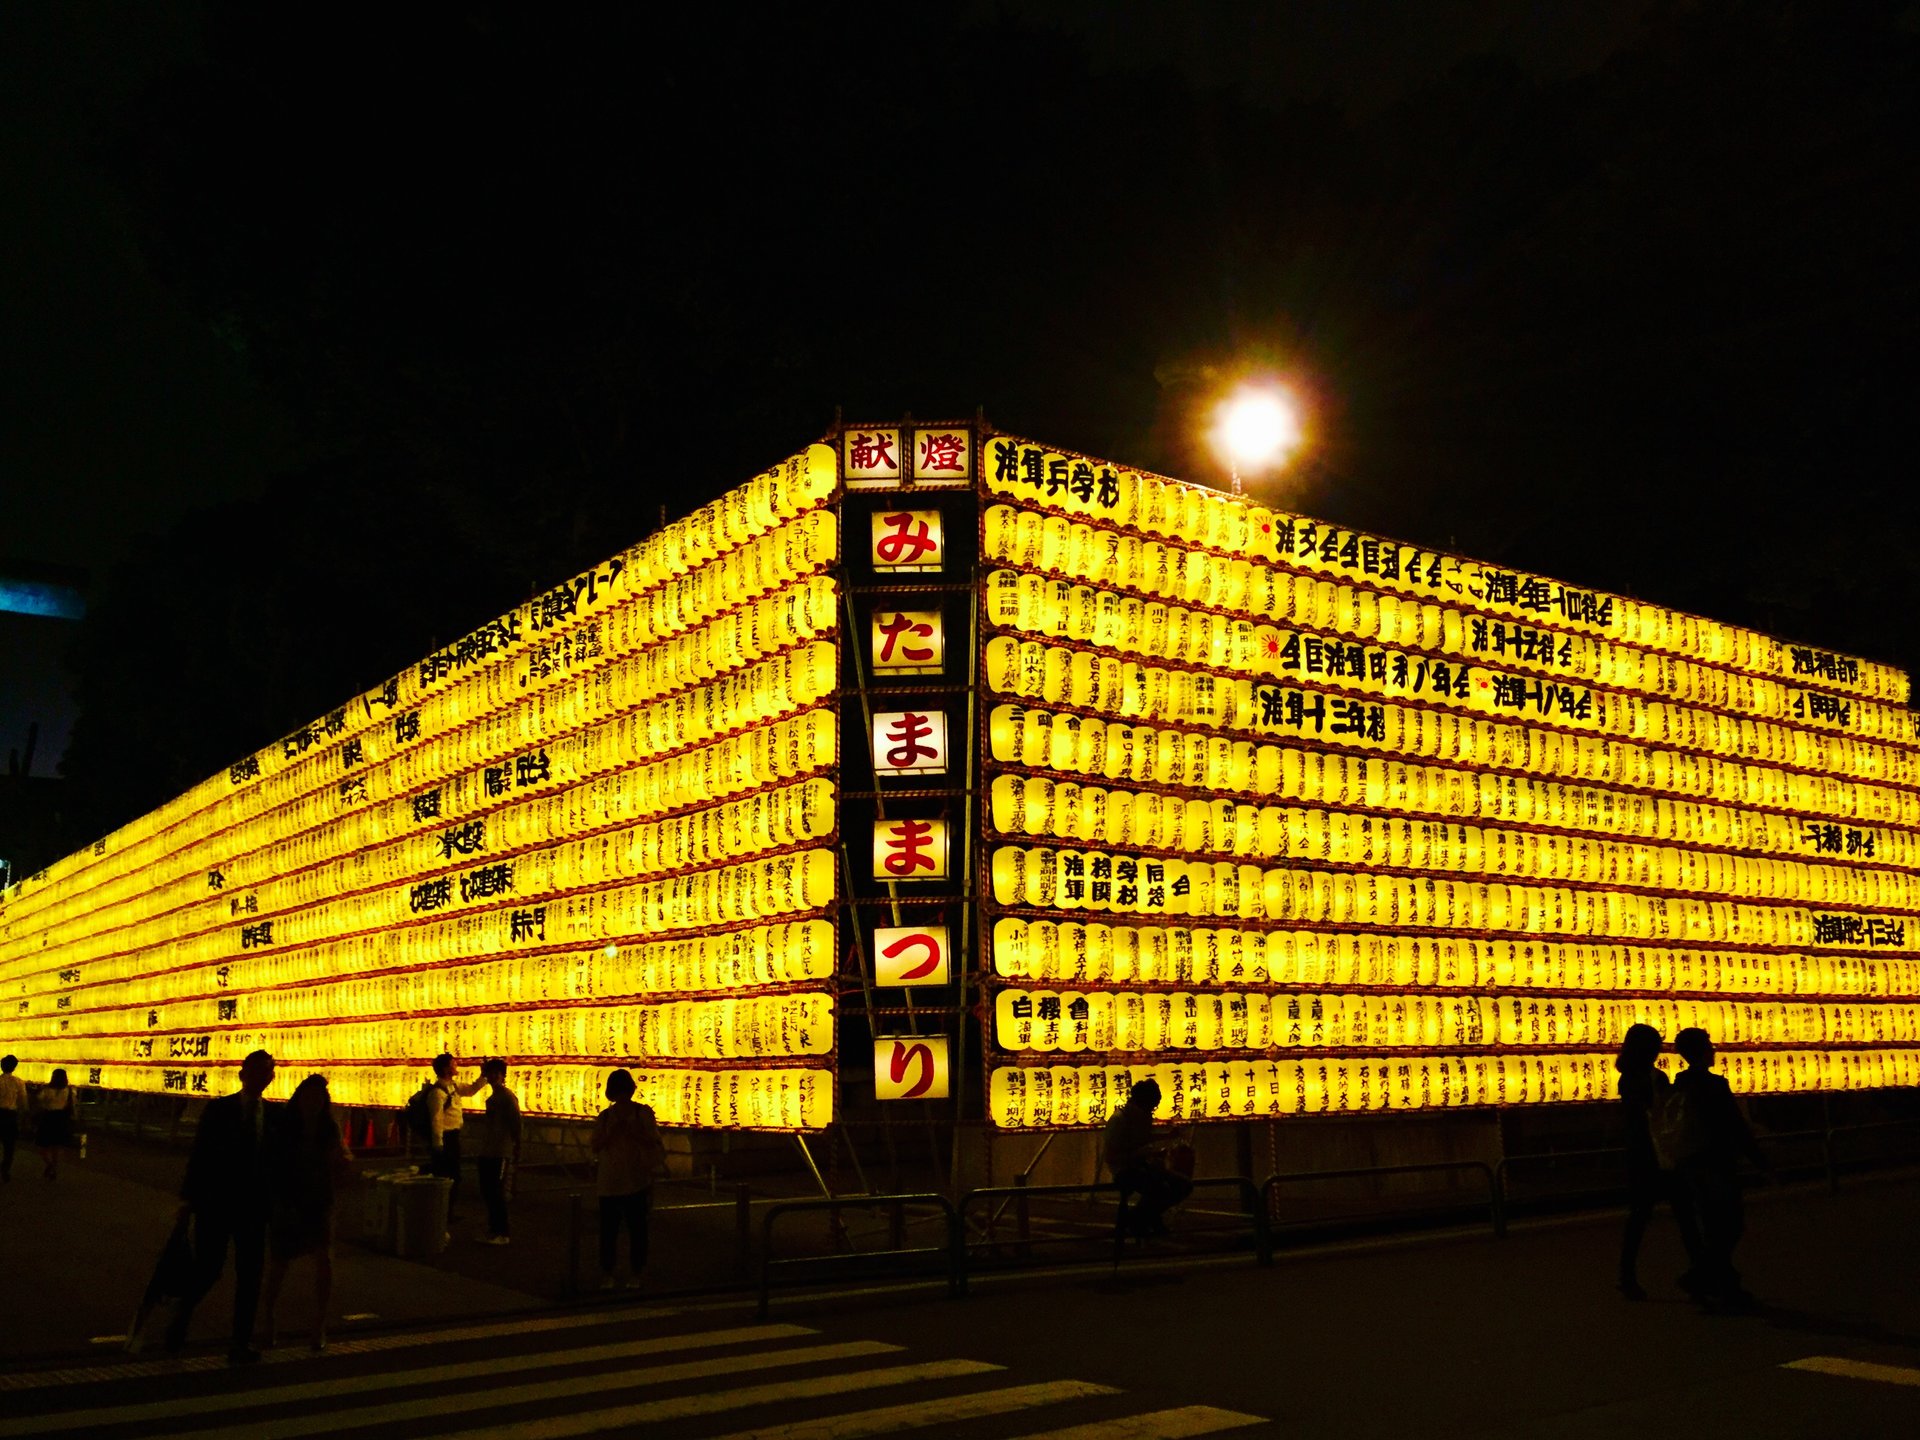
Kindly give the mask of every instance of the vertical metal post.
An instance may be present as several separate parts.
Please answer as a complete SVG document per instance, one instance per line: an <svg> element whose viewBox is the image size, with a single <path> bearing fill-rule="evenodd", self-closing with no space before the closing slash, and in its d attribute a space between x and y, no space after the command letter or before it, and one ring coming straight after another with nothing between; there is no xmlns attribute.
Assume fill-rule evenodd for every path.
<svg viewBox="0 0 1920 1440"><path fill-rule="evenodd" d="M580 1191L571 1191L568 1196L568 1214L567 1269L564 1292L569 1298L578 1295L580 1291L579 1279L583 1197Z"/></svg>
<svg viewBox="0 0 1920 1440"><path fill-rule="evenodd" d="M1260 1187L1250 1180L1246 1183L1254 1235L1257 1263L1263 1267L1271 1267L1274 1263L1274 1247L1272 1230L1267 1212L1267 1200Z"/></svg>
<svg viewBox="0 0 1920 1440"><path fill-rule="evenodd" d="M1835 1134L1831 1116L1830 1092L1821 1091L1821 1119L1823 1164L1830 1193L1838 1193L1838 1179L1834 1151Z"/></svg>
<svg viewBox="0 0 1920 1440"><path fill-rule="evenodd" d="M752 1256L752 1222L751 1193L748 1186L743 1183L735 1186L736 1233L737 1253L741 1275L745 1276L751 1274Z"/></svg>

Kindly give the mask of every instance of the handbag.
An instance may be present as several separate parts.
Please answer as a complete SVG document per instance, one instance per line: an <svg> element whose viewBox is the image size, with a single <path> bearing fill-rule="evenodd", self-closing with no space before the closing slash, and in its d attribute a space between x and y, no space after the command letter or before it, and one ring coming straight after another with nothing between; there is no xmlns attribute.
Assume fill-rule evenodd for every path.
<svg viewBox="0 0 1920 1440"><path fill-rule="evenodd" d="M196 1272L191 1213L183 1210L176 1220L129 1326L125 1343L126 1353L139 1355L152 1340L163 1334L194 1289Z"/></svg>

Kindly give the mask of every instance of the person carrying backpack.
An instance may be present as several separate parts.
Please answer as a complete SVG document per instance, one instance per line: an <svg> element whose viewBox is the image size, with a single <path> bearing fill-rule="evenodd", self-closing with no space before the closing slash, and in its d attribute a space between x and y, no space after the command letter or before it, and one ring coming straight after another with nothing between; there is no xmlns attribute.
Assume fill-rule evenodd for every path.
<svg viewBox="0 0 1920 1440"><path fill-rule="evenodd" d="M1711 1307L1749 1305L1752 1301L1733 1262L1733 1253L1744 1232L1744 1209L1738 1163L1745 1157L1764 1173L1772 1173L1726 1080L1713 1072L1714 1048L1704 1029L1687 1028L1675 1035L1675 1047L1688 1063L1674 1083L1668 1132L1680 1138L1674 1166L1679 1184L1688 1191L1698 1224L1700 1253L1695 1294Z"/></svg>
<svg viewBox="0 0 1920 1440"><path fill-rule="evenodd" d="M1670 1126L1676 1117L1672 1101L1672 1083L1656 1064L1663 1044L1659 1031L1646 1023L1629 1027L1615 1061L1625 1125L1625 1162L1628 1211L1621 1239L1617 1286L1624 1297L1635 1302L1647 1298L1636 1276L1640 1247L1656 1206L1666 1200L1674 1214L1691 1268L1678 1280L1684 1289L1696 1285L1700 1267L1698 1231L1688 1193L1676 1184L1671 1161L1663 1152L1671 1142Z"/></svg>

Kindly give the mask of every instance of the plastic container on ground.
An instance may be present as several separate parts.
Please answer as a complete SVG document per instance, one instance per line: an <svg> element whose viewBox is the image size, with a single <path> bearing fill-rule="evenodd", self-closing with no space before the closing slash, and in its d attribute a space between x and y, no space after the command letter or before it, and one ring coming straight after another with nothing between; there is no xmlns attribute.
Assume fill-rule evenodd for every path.
<svg viewBox="0 0 1920 1440"><path fill-rule="evenodd" d="M440 1253L447 1243L447 1211L453 1183L449 1178L435 1176L400 1177L391 1187L394 1195L393 1253L404 1258L426 1258Z"/></svg>
<svg viewBox="0 0 1920 1440"><path fill-rule="evenodd" d="M364 1174L349 1238L390 1253L394 1247L395 1194L397 1182L410 1177L415 1173L409 1168L368 1172Z"/></svg>

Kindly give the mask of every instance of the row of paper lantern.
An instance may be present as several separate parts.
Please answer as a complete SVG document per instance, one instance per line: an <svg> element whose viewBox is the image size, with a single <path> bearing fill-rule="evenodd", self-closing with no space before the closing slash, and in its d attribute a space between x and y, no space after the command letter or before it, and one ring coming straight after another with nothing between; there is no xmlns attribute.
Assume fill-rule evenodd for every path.
<svg viewBox="0 0 1920 1440"><path fill-rule="evenodd" d="M590 1118L606 1106L605 1081L615 1068L626 1068L637 1082L636 1100L651 1107L659 1123L669 1127L794 1131L822 1129L834 1118L834 1074L824 1066L648 1068L615 1060L602 1064L521 1063L518 1057L509 1057L509 1084L527 1115L577 1119ZM107 1063L94 1065L72 1056L56 1056L35 1068L65 1067L74 1083L116 1090L207 1097L230 1093L238 1087L234 1066ZM329 1066L324 1070L335 1105L400 1109L420 1087L431 1055L422 1055L399 1062ZM283 1068L267 1098L283 1100L302 1077L296 1069ZM476 1111L485 1101L477 1096L465 1106Z"/></svg>
<svg viewBox="0 0 1920 1440"><path fill-rule="evenodd" d="M213 932L337 896L444 871L455 858L465 864L613 827L625 827L648 869L679 868L663 861L684 845L675 836L691 833L691 864L717 858L711 834L717 827L740 835L728 843L727 854L745 853L746 837L763 829L760 810L778 804L764 787L788 774L816 772L834 760L836 716L818 710L797 721L766 727L650 767L600 777L551 795L534 794L476 821L463 823L463 811L451 808L424 833L367 850L323 843L330 831L273 848L271 873L285 874L286 879L260 878L261 863L239 863L227 870L227 887L209 896L204 885L174 886L55 934L62 969L128 946ZM726 808L716 805L654 828L635 827L641 817L724 797L713 792L722 785L734 792L760 785L761 795ZM244 894L252 909L242 917L233 912L234 897ZM160 917L142 923L137 911L150 905Z"/></svg>
<svg viewBox="0 0 1920 1440"><path fill-rule="evenodd" d="M1078 777L1315 802L1357 804L1371 810L1508 821L1555 828L1604 829L1625 835L1805 856L1808 817L1759 813L1735 796L1694 798L1615 791L1610 786L1541 776L1552 755L1525 756L1506 774L1460 767L1452 757L1433 765L1394 756L1319 751L1214 733L1093 718L1029 705L1002 704L989 712L989 759ZM1868 823L1858 838L1872 840L1872 861L1906 868L1920 851L1920 837Z"/></svg>
<svg viewBox="0 0 1920 1440"><path fill-rule="evenodd" d="M223 971L248 974L252 985L315 983L335 975L379 969L429 966L534 948L592 945L806 915L827 906L834 898L836 867L833 850L814 848L658 879L613 886L561 898L476 909L422 923L376 928L306 944L208 954L202 937L113 956L86 967L78 982L89 985L147 977L158 993L199 994Z"/></svg>
<svg viewBox="0 0 1920 1440"><path fill-rule="evenodd" d="M1187 604L1260 623L1289 624L1330 640L1375 642L1440 656L1450 663L1486 664L1511 648L1533 672L1790 724L1801 722L1792 684L1622 644L1604 636L1540 628L1531 620L1492 619L1469 604L1425 602L1182 545L1108 530L998 504L983 519L984 560L1038 572L1050 585L1071 584L1071 591L1049 590L1042 624L1019 623L1011 606L1031 606L1029 587L1020 582L1017 600L997 574L989 580L987 602L992 621L1112 646L1157 640L1141 632L1151 604L1171 636L1185 636L1160 653L1221 665L1229 652L1210 628L1210 647L1195 651L1194 627L1203 618L1178 609ZM1851 702L1849 729L1864 737L1910 746L1915 735L1906 710L1859 697Z"/></svg>
<svg viewBox="0 0 1920 1440"><path fill-rule="evenodd" d="M399 834L414 828L411 794L460 778L479 790L489 763L514 764L519 756L621 718L625 758L667 751L745 726L816 698L837 682L830 645L807 642L835 631L838 604L830 581L819 578L783 592L779 625L762 627L762 639L779 642L773 649L707 630L602 667L569 686L523 696L476 721L356 771L352 779L362 781L366 801L343 801L338 780L316 794L212 836L121 882L121 890L88 891L69 901L68 912L95 912L130 888L169 873L191 881L266 843L329 825L349 824L371 804L390 803ZM299 854L295 864L312 864L316 854Z"/></svg>
<svg viewBox="0 0 1920 1440"><path fill-rule="evenodd" d="M300 901L306 890L328 895L377 883L386 870L442 870L453 853L453 840L475 853L512 851L633 821L637 818L819 770L834 762L836 717L827 710L810 710L795 720L764 726L648 766L574 785L557 795L535 795L470 825L466 817L482 800L482 784L465 785L462 793L442 793L439 818L411 826L417 838L366 853L328 828L227 864L225 889L210 894L197 876L62 928L56 937L61 970L69 969L76 955L121 947L121 936L145 914L159 914L158 930L178 937L250 921ZM548 751L558 780L567 781L579 770L580 746ZM306 870L288 900L288 885L262 878ZM253 909L243 916L232 911L233 898L245 895ZM45 971L20 983L49 983ZM404 858L408 846L418 852L414 863Z"/></svg>
<svg viewBox="0 0 1920 1440"><path fill-rule="evenodd" d="M1920 1042L1920 1005L1582 997L1322 993L1286 994L1234 991L1031 990L1011 987L999 990L994 1001L994 1039L1003 1050L1128 1052L1296 1049L1574 1046L1617 1047L1631 1024L1650 1023L1664 1034L1699 1026L1723 1044L1889 1042Z"/></svg>
<svg viewBox="0 0 1920 1440"><path fill-rule="evenodd" d="M436 735L433 741L385 758L371 757L354 773L329 776L319 793L226 827L207 828L225 817L212 811L181 826L179 850L118 876L97 876L106 884L72 885L72 895L40 895L33 913L38 931L90 914L167 880L195 878L231 859L327 816L414 792L467 768L479 775L485 764L629 710L656 696L675 694L689 697L670 713L708 728L679 740L710 737L723 714L741 724L778 712L796 687L817 695L838 682L833 646L804 644L838 625L837 593L830 579L815 577L764 603L768 615L754 646L744 646L736 633L700 631L599 670L572 687L515 698L479 722ZM367 799L343 801L341 785L360 781ZM0 945L0 977L5 974L10 946ZM0 916L0 923L18 929L13 916ZM728 676L715 685L703 685L719 673Z"/></svg>
<svg viewBox="0 0 1920 1440"><path fill-rule="evenodd" d="M1742 898L1842 904L1910 911L1920 909L1920 882L1908 873L1756 858L1633 841L1564 836L1553 832L1485 828L1446 821L1390 820L1366 812L1245 803L1106 788L1003 774L990 783L992 826L1005 836L1065 839L1270 862L1288 861L1623 886Z"/></svg>
<svg viewBox="0 0 1920 1440"><path fill-rule="evenodd" d="M586 949L392 969L398 957L375 935L283 955L251 955L237 962L85 987L68 995L69 1008L56 1007L53 995L35 995L24 1009L0 1018L0 1034L60 1034L47 1023L100 1011L140 1007L158 1023L182 1030L222 1021L222 1000L233 1007L225 1019L254 1016L256 1003L271 1002L273 1013L290 1019L321 1020L340 1014L452 1010L480 1003L510 1006L590 1000L638 999L693 993L737 993L827 979L834 973L835 931L830 921L810 920L748 927L714 934L607 945ZM182 1020L181 1003L201 1006L215 1021ZM26 1030L27 1018L41 1020L41 1029Z"/></svg>
<svg viewBox="0 0 1920 1440"><path fill-rule="evenodd" d="M1817 931L1810 911L1677 896L1650 896L1576 887L1263 868L1258 866L1042 847L1000 846L991 855L991 878L995 902L1002 906L1342 925L1384 929L1414 928L1810 949ZM1864 934L1819 948L1910 950L1903 937L1873 939Z"/></svg>
<svg viewBox="0 0 1920 1440"><path fill-rule="evenodd" d="M500 858L469 856L458 873L446 871L447 858L424 853L411 842L393 844L257 887L261 910L271 921L248 916L229 919L226 899L64 944L58 957L69 967L86 966L117 951L166 949L178 956L184 946L201 946L192 961L253 949L245 931L265 923L262 944L307 945L342 934L400 925L434 911L587 890L690 867L706 867L830 835L837 821L834 785L825 778L791 784L665 820L645 822ZM555 803L547 797L526 803L536 811Z"/></svg>
<svg viewBox="0 0 1920 1440"><path fill-rule="evenodd" d="M1540 939L1495 940L1472 936L1424 936L1392 933L1088 923L1004 917L991 926L992 968L1002 978L1035 982L1131 983L1201 985L1269 984L1305 987L1418 987L1430 989L1722 993L1767 997L1852 995L1920 999L1920 961L1866 956L1773 954Z"/></svg>
<svg viewBox="0 0 1920 1440"><path fill-rule="evenodd" d="M96 1064L103 1058L170 1054L170 1044L187 1037L208 1043L196 1058L235 1063L253 1048L267 1048L287 1064L370 1060L443 1049L458 1054L734 1059L826 1054L833 1040L833 996L818 991L534 1009L507 1009L503 999L476 992L455 997L456 1013L420 1015L421 1006L389 1012L384 1003L396 987L376 981L348 981L317 992L328 1008L323 1023L303 1014L298 991L268 992L247 997L244 1026L224 1028L216 1000L185 1001L168 1007L164 1026L149 1026L147 1010L94 1012L68 1021L14 1022L11 1042L24 1061L43 1053L83 1052Z"/></svg>
<svg viewBox="0 0 1920 1440"><path fill-rule="evenodd" d="M605 572L598 569L567 584L570 620L640 597L823 505L837 484L830 450L816 446L623 552ZM101 862L130 866L150 863L155 854L141 848L155 836L206 810L222 812L206 829L222 829L264 808L280 805L313 786L309 779L325 752L305 751L288 758L275 746L255 755L260 778L240 790L230 775L217 775L119 829L93 847L55 862L29 891L10 891L0 903L0 922L4 922L6 902L29 899ZM435 690L409 670L371 691L340 710L341 726L326 733L330 743L365 734L371 740L394 713L411 709ZM758 551L742 575L743 587L755 574L775 581L783 568L791 575L833 560L837 543L837 522L824 512L822 520L781 536L778 545ZM492 653L506 655L549 641L539 598L490 627L499 639ZM490 678L501 665L481 664L457 674L450 689ZM284 772L295 769L307 772L300 780Z"/></svg>
<svg viewBox="0 0 1920 1440"><path fill-rule="evenodd" d="M1549 711L1541 701L1531 711L1505 702L1505 686L1525 688L1543 676L1493 664L1394 648L1368 650L1357 670L1343 661L1337 673L1303 668L1301 653L1321 646L1323 637L1214 613L1187 610L1023 572L998 570L988 578L987 615L993 625L1255 681L1301 681L1329 691L1373 697L1406 697L1494 718L1532 720L1558 728L1591 731L1651 745L1704 751L1759 762L1845 774L1849 777L1912 786L1920 775L1920 756L1910 747L1817 729L1668 702L1614 688L1590 690L1579 680L1567 692L1585 697L1586 709L1576 712L1558 697ZM1445 670L1450 680L1441 686L1435 670ZM1611 685L1604 674L1594 684Z"/></svg>
<svg viewBox="0 0 1920 1440"><path fill-rule="evenodd" d="M1323 528L1314 521L1269 510L1234 497L1169 480L1122 470L1115 477L1109 506L1097 489L1084 496L1067 487L1052 487L1037 495L1018 469L1003 470L996 464L982 467L988 491L1073 515L1094 518L1153 537L1219 552L1216 561L1248 556L1266 563L1340 578L1442 604L1457 604L1470 597L1477 608L1529 624L1541 618L1529 605L1470 592L1468 582L1486 567L1447 556L1448 580L1428 573L1415 580L1405 560L1425 552L1392 541L1345 531L1357 559L1368 548L1393 551L1400 561L1393 576L1369 573L1344 555L1344 546L1329 555L1325 546L1280 552L1278 536ZM1607 635L1625 644L1711 662L1764 676L1791 680L1794 670L1788 646L1751 630L1617 596L1609 596L1610 623L1572 613L1555 618L1556 626ZM1856 679L1833 682L1836 688L1900 705L1908 698L1907 676L1893 667L1858 660ZM1058 460L1064 474L1074 458L1022 444L1020 449L1036 451L1042 469ZM1515 586L1534 580L1558 589L1540 577L1514 573Z"/></svg>
<svg viewBox="0 0 1920 1440"><path fill-rule="evenodd" d="M1527 724L1372 700L1346 700L1282 686L1258 686L1250 679L1160 668L1002 636L985 646L987 684L998 694L1089 710L1123 720L1149 720L1197 727L1230 738L1288 735L1329 745L1475 766L1522 770L1569 780L1592 781L1680 795L1913 827L1920 822L1920 796L1911 791L1647 746L1601 736L1566 733Z"/></svg>
<svg viewBox="0 0 1920 1440"><path fill-rule="evenodd" d="M1298 1115L1609 1101L1617 1096L1612 1053L1448 1056L1330 1057L1307 1060L1161 1062L1127 1066L1003 1066L991 1070L988 1088L989 1116L998 1127L1049 1128L1099 1124L1124 1102L1133 1083L1152 1078L1165 1097L1155 1118L1172 1123L1279 1118ZM1920 1085L1920 1049L1724 1052L1716 1065L1737 1093L1752 1094L1875 1089Z"/></svg>
<svg viewBox="0 0 1920 1440"><path fill-rule="evenodd" d="M542 789L577 778L583 767L610 769L649 754L674 753L709 740L717 723L742 734L724 753L736 771L750 767L754 774L794 771L803 754L833 753L831 713L819 711L781 732L744 729L831 693L837 683L837 652L831 642L814 642L772 658L735 676L588 731L571 742L503 755L492 746L501 737L526 746L531 736L486 737L451 780L440 787L428 823L433 838L497 801L488 791L519 792L523 775ZM166 885L157 873L148 894L83 910L76 901L72 918L34 930L0 947L0 957L42 955L54 945L69 946L86 937L200 900L222 906L225 894L240 894L271 876L313 866L332 856L352 854L373 838L373 826L347 818L279 841L268 839L265 819L211 842L194 857L204 866ZM412 796L393 799L384 812L388 826L419 833L422 825ZM226 877L222 891L209 898L205 877L215 869ZM500 760L492 785L484 761ZM245 847L253 841L252 862Z"/></svg>

